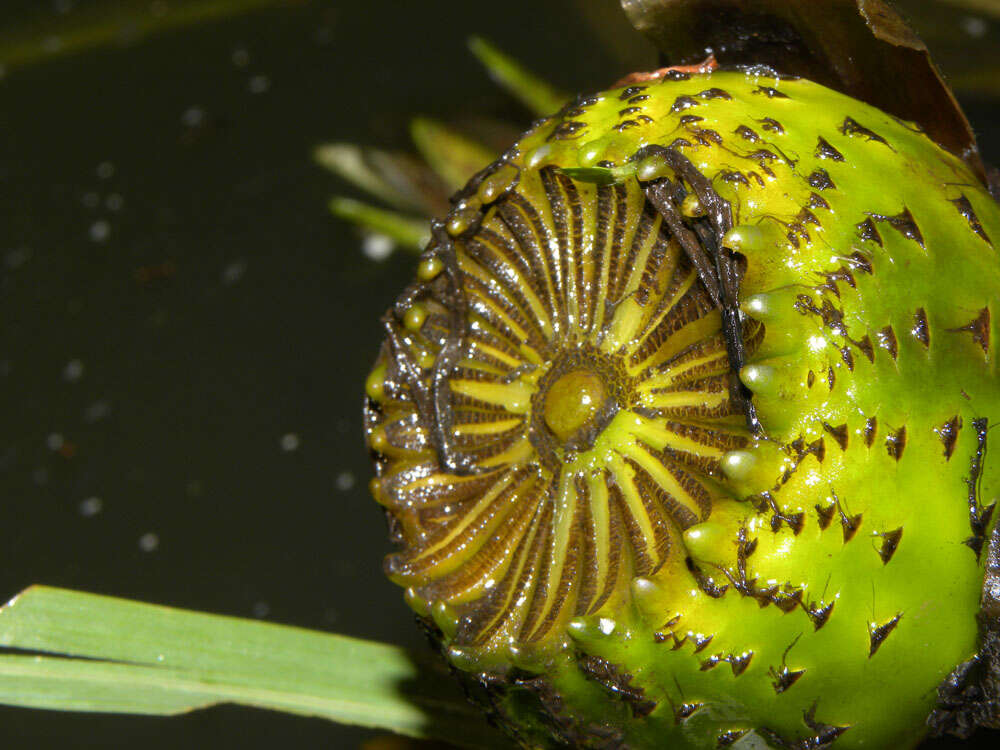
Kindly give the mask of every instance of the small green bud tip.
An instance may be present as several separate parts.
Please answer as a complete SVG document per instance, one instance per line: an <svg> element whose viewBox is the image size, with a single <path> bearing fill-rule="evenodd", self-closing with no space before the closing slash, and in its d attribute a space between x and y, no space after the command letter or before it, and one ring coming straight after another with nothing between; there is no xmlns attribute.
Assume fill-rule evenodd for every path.
<svg viewBox="0 0 1000 750"><path fill-rule="evenodd" d="M739 481L747 478L756 462L756 457L749 451L736 450L727 452L723 455L720 462L723 473L731 480Z"/></svg>
<svg viewBox="0 0 1000 750"><path fill-rule="evenodd" d="M546 395L543 415L546 424L554 435L561 440L566 441L583 427L602 407L606 399L606 392L601 376L591 371L582 369L569 372L556 379Z"/></svg>
<svg viewBox="0 0 1000 750"><path fill-rule="evenodd" d="M768 319L773 313L773 300L771 295L763 293L753 295L745 299L741 307L744 312L752 318L763 321Z"/></svg>
<svg viewBox="0 0 1000 750"><path fill-rule="evenodd" d="M416 332L420 330L424 323L427 317L427 309L422 303L415 303L404 313L404 325L408 330Z"/></svg>
<svg viewBox="0 0 1000 750"><path fill-rule="evenodd" d="M543 144L530 153L526 160L526 166L530 169L535 169L539 168L548 162L552 158L554 150L551 144Z"/></svg>
<svg viewBox="0 0 1000 750"><path fill-rule="evenodd" d="M431 616L434 622L446 637L450 639L454 637L457 631L458 619L453 610L443 601L437 601L431 608Z"/></svg>
<svg viewBox="0 0 1000 750"><path fill-rule="evenodd" d="M769 365L759 364L748 364L741 369L739 375L740 379L746 387L756 392L768 392L772 391L775 384L775 368Z"/></svg>
<svg viewBox="0 0 1000 750"><path fill-rule="evenodd" d="M518 172L516 168L510 165L505 165L485 179L480 185L477 191L477 196L482 203L486 204L491 203L499 198L513 183L517 176Z"/></svg>
<svg viewBox="0 0 1000 750"><path fill-rule="evenodd" d="M661 178L668 175L671 171L669 166L663 157L654 155L641 160L638 165L636 171L636 176L639 181L646 182Z"/></svg>
<svg viewBox="0 0 1000 750"><path fill-rule="evenodd" d="M720 557L720 552L724 553L729 536L726 529L721 524L713 522L704 522L690 527L683 532L683 542L688 552L694 559L707 562Z"/></svg>
<svg viewBox="0 0 1000 750"><path fill-rule="evenodd" d="M461 235L471 227L479 215L479 210L481 206L478 201L468 200L461 203L450 213L446 223L446 230L448 234L454 237Z"/></svg>
<svg viewBox="0 0 1000 750"><path fill-rule="evenodd" d="M689 193L683 200L680 207L681 212L685 217L694 218L704 216L706 212L700 200L697 195L693 193Z"/></svg>
<svg viewBox="0 0 1000 750"><path fill-rule="evenodd" d="M417 272L418 278L422 281L427 282L432 280L438 276L444 267L442 261L436 257L427 257L422 260L418 266Z"/></svg>
<svg viewBox="0 0 1000 750"><path fill-rule="evenodd" d="M386 368L384 364L378 364L370 373L366 379L365 386L366 395L374 401L379 402L384 398L384 383L386 372Z"/></svg>
<svg viewBox="0 0 1000 750"><path fill-rule="evenodd" d="M748 225L737 225L723 235L722 246L735 252L759 251L765 247L764 233L757 227Z"/></svg>

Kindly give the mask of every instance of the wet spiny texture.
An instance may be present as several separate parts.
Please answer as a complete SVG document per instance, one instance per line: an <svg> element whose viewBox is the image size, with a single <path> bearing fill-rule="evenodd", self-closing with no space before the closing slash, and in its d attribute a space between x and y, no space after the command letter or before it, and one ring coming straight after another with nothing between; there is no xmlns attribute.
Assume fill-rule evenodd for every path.
<svg viewBox="0 0 1000 750"><path fill-rule="evenodd" d="M980 645L976 618L1000 477L987 449L1000 409L997 373L1000 210L968 166L933 143L915 126L810 82L755 72L678 73L581 98L534 126L506 155L471 180L434 232L415 281L384 318L386 339L367 386L366 421L377 472L373 485L399 547L385 565L480 701L525 746L735 748L910 747L922 737L938 688ZM965 678L952 675L943 702L953 701Z"/></svg>

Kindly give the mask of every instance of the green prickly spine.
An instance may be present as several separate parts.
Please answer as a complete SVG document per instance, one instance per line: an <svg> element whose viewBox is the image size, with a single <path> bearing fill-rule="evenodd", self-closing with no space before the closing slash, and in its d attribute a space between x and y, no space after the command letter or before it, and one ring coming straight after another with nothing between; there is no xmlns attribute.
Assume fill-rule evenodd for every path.
<svg viewBox="0 0 1000 750"><path fill-rule="evenodd" d="M1000 209L973 174L911 125L812 82L719 72L659 80L582 99L528 131L503 162L508 192L540 193L535 175L554 166L586 191L590 182L632 186L664 176L683 184L684 177L656 158L629 160L645 146L667 146L684 155L730 206L735 226L722 243L747 260L739 294L742 312L764 326L738 376L750 390L763 431L718 458L710 513L675 530L683 545L652 571L621 587L599 609L567 620L537 643L471 646L454 643L464 599L448 604L410 595L414 609L438 623L443 647L458 668L503 686L491 692L494 707L527 746L732 747L911 747L922 738L938 685L979 647L976 617L984 575L977 550L987 536L1000 483L996 463L985 459L988 427L1000 419L994 320L1000 303L1000 265L992 239L1000 237ZM574 471L592 471L613 459L635 429L623 410L575 460ZM372 446L405 466L409 460L373 415L369 421ZM459 205L452 234L461 240L469 207ZM396 515L387 486L375 481L376 496ZM507 194L494 189L483 210ZM528 408L515 398L511 413Z"/></svg>

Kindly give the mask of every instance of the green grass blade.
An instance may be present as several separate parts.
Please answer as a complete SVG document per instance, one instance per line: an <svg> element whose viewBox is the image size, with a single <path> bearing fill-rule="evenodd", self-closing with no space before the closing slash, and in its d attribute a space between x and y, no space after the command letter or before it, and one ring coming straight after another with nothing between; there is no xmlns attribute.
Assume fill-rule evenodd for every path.
<svg viewBox="0 0 1000 750"><path fill-rule="evenodd" d="M535 114L546 115L554 113L567 101L569 97L527 71L514 60L480 37L471 37L468 42L471 51L487 69L496 82L511 93Z"/></svg>
<svg viewBox="0 0 1000 750"><path fill-rule="evenodd" d="M0 655L0 704L66 710L158 714L176 714L220 703L232 703L331 719L339 722L389 730L410 736L443 739L470 747L504 747L475 708L466 703L444 666L390 645L256 621L200 613L36 585L21 594L0 611L0 646L58 656L40 656L9 653Z"/></svg>
<svg viewBox="0 0 1000 750"><path fill-rule="evenodd" d="M379 208L346 197L334 197L329 204L331 212L337 217L355 224L365 229L385 235L405 249L420 252L430 239L428 221L407 216L394 211Z"/></svg>
<svg viewBox="0 0 1000 750"><path fill-rule="evenodd" d="M496 159L497 154L479 143L460 134L437 121L426 118L415 118L411 124L411 135L420 153L431 167L452 191L462 188L471 176Z"/></svg>

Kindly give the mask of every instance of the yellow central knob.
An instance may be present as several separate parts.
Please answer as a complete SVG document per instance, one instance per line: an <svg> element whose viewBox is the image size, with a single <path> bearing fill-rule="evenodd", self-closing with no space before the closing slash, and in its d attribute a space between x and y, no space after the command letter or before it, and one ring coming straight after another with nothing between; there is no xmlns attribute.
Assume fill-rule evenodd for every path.
<svg viewBox="0 0 1000 750"><path fill-rule="evenodd" d="M568 439L581 429L603 406L606 399L606 393L603 379L595 372L583 368L569 372L559 377L551 386L545 397L543 414L546 425L557 438L564 441Z"/></svg>

